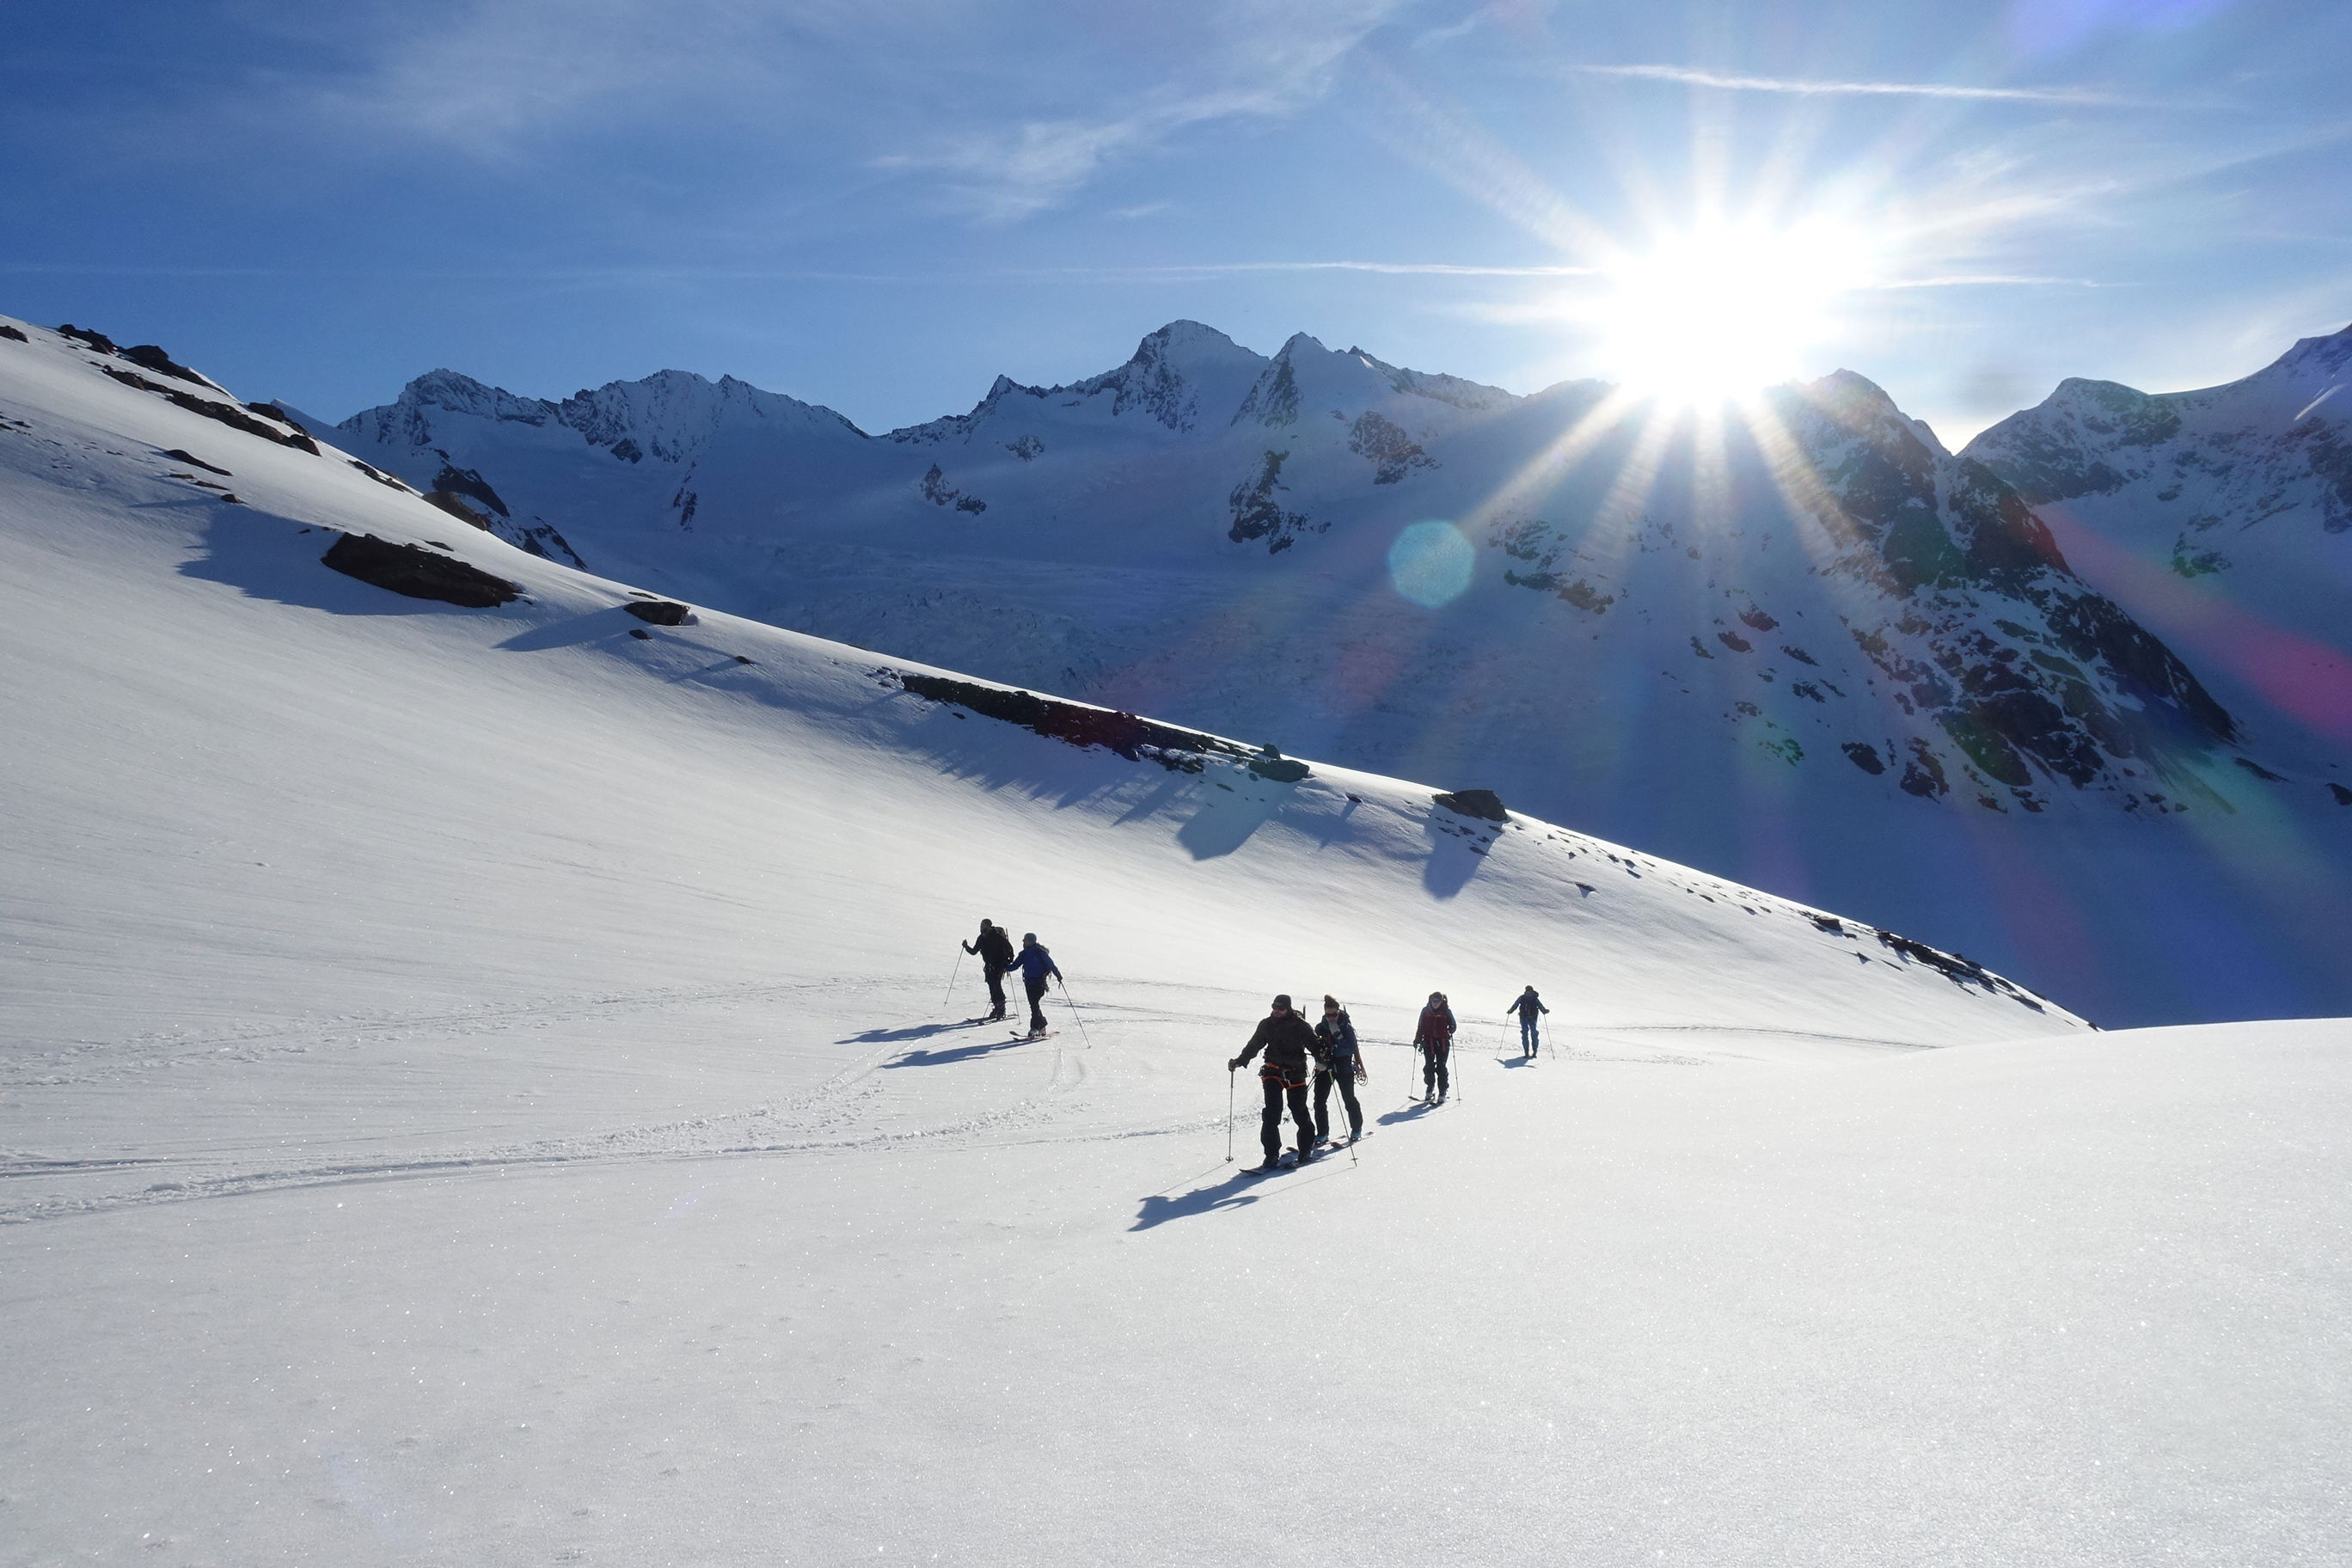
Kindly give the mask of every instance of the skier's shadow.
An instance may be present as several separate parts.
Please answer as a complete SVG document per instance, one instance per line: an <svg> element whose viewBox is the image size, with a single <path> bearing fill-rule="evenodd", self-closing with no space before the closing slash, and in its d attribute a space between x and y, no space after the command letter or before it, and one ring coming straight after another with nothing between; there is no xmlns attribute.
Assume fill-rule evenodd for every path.
<svg viewBox="0 0 2352 1568"><path fill-rule="evenodd" d="M1377 1120L1383 1126L1418 1120L1434 1108L1425 1104L1416 1102L1408 1106L1381 1114Z"/></svg>
<svg viewBox="0 0 2352 1568"><path fill-rule="evenodd" d="M1013 1048L1030 1042L1016 1038L975 1044L937 1051L920 1047L908 1051L891 1060L881 1064L885 1068L925 1067L973 1059L997 1051Z"/></svg>
<svg viewBox="0 0 2352 1568"><path fill-rule="evenodd" d="M837 1042L841 1044L877 1044L926 1038L942 1033L978 1026L972 1022L927 1024L897 1028L876 1028L860 1032Z"/></svg>

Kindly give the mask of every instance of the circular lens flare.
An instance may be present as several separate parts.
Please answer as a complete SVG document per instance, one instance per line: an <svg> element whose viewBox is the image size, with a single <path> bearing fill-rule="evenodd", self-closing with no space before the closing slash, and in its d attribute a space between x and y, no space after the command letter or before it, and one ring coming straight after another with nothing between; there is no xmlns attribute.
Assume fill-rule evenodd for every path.
<svg viewBox="0 0 2352 1568"><path fill-rule="evenodd" d="M1413 523L1402 531L1391 548L1388 560L1392 585L1402 597L1428 608L1440 608L1460 595L1470 585L1476 561L1476 550L1460 530L1448 521L1433 520Z"/></svg>
<svg viewBox="0 0 2352 1568"><path fill-rule="evenodd" d="M1871 248L1860 231L1836 225L1809 223L1776 227L1755 225L1708 225L1661 238L1647 250L1607 268L1610 286L1594 312L1602 342L1603 374L1632 391L1666 400L1695 403L1730 399L1808 372L1807 353L1835 336L1839 299L1866 282Z"/></svg>

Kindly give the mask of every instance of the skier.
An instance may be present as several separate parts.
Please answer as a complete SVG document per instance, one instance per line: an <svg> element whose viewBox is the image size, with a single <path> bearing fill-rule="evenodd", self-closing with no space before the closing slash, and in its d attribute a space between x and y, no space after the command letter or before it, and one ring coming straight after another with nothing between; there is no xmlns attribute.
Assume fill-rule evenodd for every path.
<svg viewBox="0 0 2352 1568"><path fill-rule="evenodd" d="M1047 1024L1042 1006L1042 999L1046 991L1049 974L1055 981L1063 978L1048 950L1039 943L1034 933L1024 933L1022 939L1022 949L1012 963L1023 975L1030 1011L1029 1037L1035 1038L1046 1033Z"/></svg>
<svg viewBox="0 0 2352 1568"><path fill-rule="evenodd" d="M1520 1025L1523 1059L1535 1055L1539 1048L1538 1017L1549 1011L1541 1002L1533 985L1529 984L1507 1011L1507 1016L1517 1015Z"/></svg>
<svg viewBox="0 0 2352 1568"><path fill-rule="evenodd" d="M961 943L963 952L981 958L992 1007L987 1017L989 1021L1000 1021L1006 1016L1007 1002L1003 983L1004 974L1014 963L1014 956L1010 940L1003 930L983 917L976 942Z"/></svg>
<svg viewBox="0 0 2352 1568"><path fill-rule="evenodd" d="M1292 1009L1290 996L1282 994L1273 999L1270 1015L1259 1024L1243 1052L1229 1062L1229 1072L1240 1069L1263 1048L1266 1058L1259 1074L1265 1096L1260 1132L1265 1162L1246 1173L1262 1173L1280 1169L1280 1124L1286 1100L1297 1132L1297 1163L1303 1164L1313 1159L1314 1121L1307 1102L1309 1058L1318 1043L1315 1030Z"/></svg>
<svg viewBox="0 0 2352 1568"><path fill-rule="evenodd" d="M1363 1119L1354 1086L1365 1068L1349 1016L1335 997L1327 994L1323 1000L1323 1017L1314 1029L1318 1042L1316 1052L1318 1067L1314 1081L1315 1142L1318 1146L1329 1142L1331 1125L1328 1111L1328 1096L1336 1083L1349 1121L1350 1142L1360 1137Z"/></svg>
<svg viewBox="0 0 2352 1568"><path fill-rule="evenodd" d="M1443 1102L1449 1089L1448 1058L1456 1023L1444 993L1433 992L1419 1016L1413 1044L1423 1053L1426 1104Z"/></svg>

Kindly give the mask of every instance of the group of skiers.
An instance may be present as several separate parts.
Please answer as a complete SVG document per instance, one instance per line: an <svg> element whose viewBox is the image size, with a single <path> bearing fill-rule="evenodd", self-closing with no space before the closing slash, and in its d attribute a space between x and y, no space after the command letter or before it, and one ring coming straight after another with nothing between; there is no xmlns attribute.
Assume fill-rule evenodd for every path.
<svg viewBox="0 0 2352 1568"><path fill-rule="evenodd" d="M1034 933L1024 933L1017 954L1005 930L984 917L975 942L961 943L963 952L980 958L992 1005L986 1021L1005 1020L1008 1005L1003 983L1006 973L1016 971L1022 975L1029 1009L1028 1030L1031 1038L1045 1035L1048 1026L1042 1005L1050 980L1063 979L1047 949L1040 944Z"/></svg>
<svg viewBox="0 0 2352 1568"><path fill-rule="evenodd" d="M1328 1100L1335 1087L1349 1116L1348 1142L1362 1137L1363 1116L1354 1087L1370 1077L1349 1013L1332 994L1323 996L1321 1021L1309 1026L1286 994L1276 995L1243 1051L1229 1062L1229 1072L1239 1070L1263 1053L1259 1075L1264 1092L1260 1135L1265 1163L1251 1170L1256 1174L1282 1168L1281 1121L1286 1108L1297 1132L1293 1163L1304 1165L1334 1142ZM1442 1104L1451 1092L1450 1054L1458 1024L1444 992L1433 992L1418 1016L1412 1044L1421 1058L1424 1105ZM1549 1011L1530 984L1508 1009L1520 1021L1523 1059L1539 1049L1538 1019ZM1311 1110L1307 1096L1310 1081L1313 1089Z"/></svg>
<svg viewBox="0 0 2352 1568"><path fill-rule="evenodd" d="M1286 994L1277 995L1240 1055L1229 1061L1229 1072L1237 1071L1263 1054L1259 1075L1265 1093L1260 1138L1265 1161L1256 1172L1280 1169L1282 1118L1286 1108L1297 1131L1296 1163L1307 1163L1333 1141L1329 1101L1335 1089L1347 1114L1349 1142L1362 1137L1363 1116L1355 1086L1370 1077L1349 1013L1333 995L1323 996L1321 1020L1309 1024ZM1049 1030L1042 1005L1049 981L1061 981L1061 971L1034 933L1024 933L1017 953L1004 929L983 918L976 940L961 944L964 953L980 958L992 1005L987 1021L1004 1020L1008 1005L1003 981L1008 973L1021 973L1029 1006L1028 1038L1040 1037ZM1443 1104L1451 1091L1450 1054L1458 1024L1444 993L1433 991L1418 1016L1412 1044L1421 1056L1424 1105ZM1519 1021L1523 1060L1540 1048L1538 1019L1549 1011L1530 984L1507 1011Z"/></svg>

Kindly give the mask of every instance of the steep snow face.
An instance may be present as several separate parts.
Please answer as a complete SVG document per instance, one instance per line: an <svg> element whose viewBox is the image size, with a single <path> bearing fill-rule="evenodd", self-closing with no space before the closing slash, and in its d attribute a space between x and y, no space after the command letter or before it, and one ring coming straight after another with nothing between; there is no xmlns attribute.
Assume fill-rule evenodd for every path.
<svg viewBox="0 0 2352 1568"><path fill-rule="evenodd" d="M2153 395L2112 383L2068 380L2042 404L1983 432L1967 451L2010 481L2047 517L2087 575L2144 621L2191 648L2231 705L2248 711L2284 755L2351 786L2336 753L2352 731L2352 330L2301 342L2273 365L2227 386Z"/></svg>
<svg viewBox="0 0 2352 1568"><path fill-rule="evenodd" d="M555 528L590 566L812 633L1409 775L1500 789L1507 799L1805 899L1859 908L2084 996L2091 1012L2121 1020L2352 1008L2352 985L2313 935L2351 910L2330 753L2285 748L2273 725L2245 731L2235 704L2074 564L2019 494L1981 461L1951 456L1865 379L1845 374L1776 395L1753 426L1666 419L1593 382L1520 396L1295 337L1266 359L1194 322L1174 322L1107 375L1052 389L1000 381L971 412L868 441L768 440L696 462L616 462L565 428L570 458L541 450L541 429L477 418L442 445L499 491L521 526ZM371 445L366 415L333 433L371 460L430 484L433 453ZM2282 901L2277 877L2294 864L2330 868ZM2183 969L2182 943L2241 956ZM2186 816L2197 832L2153 834L2137 824ZM2029 885L2079 889L2063 910Z"/></svg>

